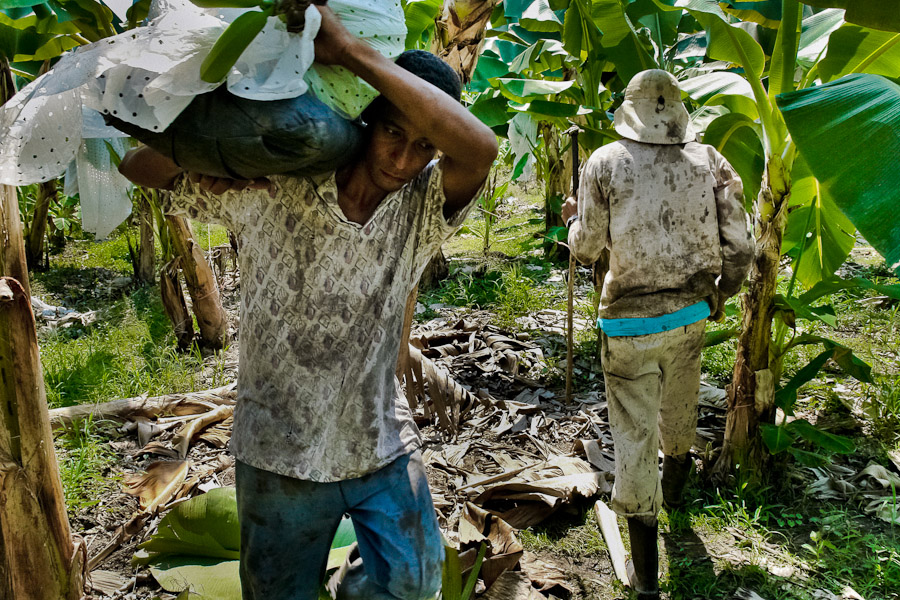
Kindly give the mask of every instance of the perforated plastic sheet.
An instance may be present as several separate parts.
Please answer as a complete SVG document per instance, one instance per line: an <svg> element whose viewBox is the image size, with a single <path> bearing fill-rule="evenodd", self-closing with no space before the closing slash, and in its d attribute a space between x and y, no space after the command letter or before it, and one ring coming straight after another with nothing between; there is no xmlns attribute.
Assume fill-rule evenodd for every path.
<svg viewBox="0 0 900 600"><path fill-rule="evenodd" d="M86 231L94 233L97 239L104 239L131 214L132 204L129 194L131 183L119 173L111 159L106 142L112 145L121 157L129 146L124 138L117 138L112 140L94 139L84 139L75 160L77 179L77 185L80 199L82 215L82 228Z"/></svg>

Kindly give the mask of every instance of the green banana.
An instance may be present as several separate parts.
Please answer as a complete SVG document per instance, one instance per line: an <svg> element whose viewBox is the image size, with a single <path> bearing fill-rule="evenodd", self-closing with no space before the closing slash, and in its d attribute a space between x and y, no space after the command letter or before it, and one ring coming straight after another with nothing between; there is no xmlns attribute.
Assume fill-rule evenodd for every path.
<svg viewBox="0 0 900 600"><path fill-rule="evenodd" d="M240 56L265 26L268 18L274 12L271 7L264 11L255 11L244 13L232 22L219 38L201 65L201 79L210 83L216 83L225 78Z"/></svg>

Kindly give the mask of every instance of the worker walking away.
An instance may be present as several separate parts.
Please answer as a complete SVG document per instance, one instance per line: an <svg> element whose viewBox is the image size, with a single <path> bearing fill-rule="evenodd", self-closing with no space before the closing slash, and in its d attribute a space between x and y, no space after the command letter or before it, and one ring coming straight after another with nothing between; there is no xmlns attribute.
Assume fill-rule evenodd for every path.
<svg viewBox="0 0 900 600"><path fill-rule="evenodd" d="M706 319L721 320L726 300L740 290L754 251L739 178L724 157L711 146L696 142L676 79L664 70L638 72L626 88L624 101L615 114L615 130L624 138L597 149L584 166L577 202L573 197L564 204L563 216L569 226L568 244L578 261L594 263L604 248L610 248L609 270L603 282L598 323L602 331L602 359L615 453L616 477L612 495L612 508L627 519L632 555L628 570L631 586L642 600L658 598L657 514L663 502L672 509L683 504L683 489L692 464L689 453L695 436L701 357ZM662 477L660 481L657 453L660 446L664 455Z"/></svg>

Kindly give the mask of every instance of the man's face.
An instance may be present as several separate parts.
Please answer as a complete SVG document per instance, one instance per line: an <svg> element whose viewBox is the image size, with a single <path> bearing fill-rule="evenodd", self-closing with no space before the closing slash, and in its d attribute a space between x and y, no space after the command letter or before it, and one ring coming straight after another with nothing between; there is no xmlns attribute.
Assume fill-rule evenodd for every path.
<svg viewBox="0 0 900 600"><path fill-rule="evenodd" d="M420 173L435 156L436 149L424 132L419 130L393 106L387 106L383 111L381 117L373 123L371 136L366 153L366 166L372 183L379 189L387 193L395 192Z"/></svg>

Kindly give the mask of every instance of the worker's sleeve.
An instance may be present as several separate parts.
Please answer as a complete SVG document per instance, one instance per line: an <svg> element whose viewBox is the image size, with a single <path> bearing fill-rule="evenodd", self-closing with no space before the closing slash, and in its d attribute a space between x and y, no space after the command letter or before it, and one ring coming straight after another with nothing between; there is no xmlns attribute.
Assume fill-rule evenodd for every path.
<svg viewBox="0 0 900 600"><path fill-rule="evenodd" d="M714 149L716 184L715 194L720 242L722 254L722 273L718 285L720 293L728 297L738 293L750 267L754 252L754 241L748 215L743 205L743 188L741 180L727 160Z"/></svg>
<svg viewBox="0 0 900 600"><path fill-rule="evenodd" d="M578 261L584 264L590 264L598 260L603 249L608 245L609 223L609 208L608 199L602 188L602 161L595 153L586 163L581 174L578 195L578 209L579 219L574 222L568 231L568 244L572 253Z"/></svg>

